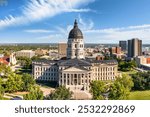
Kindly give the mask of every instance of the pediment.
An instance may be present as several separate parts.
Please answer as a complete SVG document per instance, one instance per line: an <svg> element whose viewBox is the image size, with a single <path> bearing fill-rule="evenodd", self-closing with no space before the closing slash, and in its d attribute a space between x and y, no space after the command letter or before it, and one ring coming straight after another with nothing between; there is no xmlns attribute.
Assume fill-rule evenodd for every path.
<svg viewBox="0 0 150 117"><path fill-rule="evenodd" d="M67 72L71 71L76 72L89 71L87 69L78 67L70 67L62 71L69 71Z"/></svg>

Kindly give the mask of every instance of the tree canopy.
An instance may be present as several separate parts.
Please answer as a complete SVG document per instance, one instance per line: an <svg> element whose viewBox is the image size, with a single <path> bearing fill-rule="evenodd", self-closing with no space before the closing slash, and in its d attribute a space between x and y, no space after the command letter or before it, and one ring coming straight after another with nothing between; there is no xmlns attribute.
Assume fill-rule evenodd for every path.
<svg viewBox="0 0 150 117"><path fill-rule="evenodd" d="M98 100L108 99L112 100L116 100L127 99L131 89L133 87L133 83L131 77L127 75L123 74L122 77L117 77L115 81L108 83L106 83L102 81L93 81L90 86L91 86L91 89L90 90L93 96L93 99Z"/></svg>
<svg viewBox="0 0 150 117"><path fill-rule="evenodd" d="M139 72L135 74L132 75L133 80L134 84L134 87L131 89L136 90L150 90L150 71L148 72Z"/></svg>
<svg viewBox="0 0 150 117"><path fill-rule="evenodd" d="M72 95L72 92L64 86L61 86L59 87L53 92L48 96L45 98L48 100L67 100L71 99Z"/></svg>
<svg viewBox="0 0 150 117"><path fill-rule="evenodd" d="M106 93L107 89L108 89L105 83L101 81L93 81L90 86L91 87L90 92L92 93L94 101L95 100L103 100L104 99L104 95L102 94Z"/></svg>
<svg viewBox="0 0 150 117"><path fill-rule="evenodd" d="M5 65L5 64L0 63L0 76L3 78L7 78L7 75L11 73L12 73L12 71L10 67Z"/></svg>
<svg viewBox="0 0 150 117"><path fill-rule="evenodd" d="M35 81L30 74L25 73L21 75L14 73L12 73L8 75L7 78L7 79L4 84L5 88L5 91L11 93L19 91L28 91L35 85Z"/></svg>
<svg viewBox="0 0 150 117"><path fill-rule="evenodd" d="M31 58L25 57L17 57L18 62L23 66L24 66L25 69L31 69L32 67L31 63L32 65L32 61Z"/></svg>
<svg viewBox="0 0 150 117"><path fill-rule="evenodd" d="M39 89L41 88L35 86L31 88L29 93L23 96L24 99L27 100L43 100L44 99L43 92Z"/></svg>
<svg viewBox="0 0 150 117"><path fill-rule="evenodd" d="M24 91L28 91L35 85L35 81L30 74L26 74L24 73L21 78L22 78L22 83L23 81L22 86L22 90Z"/></svg>
<svg viewBox="0 0 150 117"><path fill-rule="evenodd" d="M130 91L133 86L134 85L130 76L126 75L123 74L122 77L117 77L113 84L110 86L109 94L108 98L112 100L120 100L127 99L130 93Z"/></svg>
<svg viewBox="0 0 150 117"><path fill-rule="evenodd" d="M8 75L8 79L5 84L6 84L6 92L13 93L11 92L21 91L22 90L22 86L23 82L21 78L21 75L18 75L14 73Z"/></svg>
<svg viewBox="0 0 150 117"><path fill-rule="evenodd" d="M1 89L5 89L5 92L14 93L12 92L23 91L28 91L35 85L35 81L30 74L25 73L23 74L18 74L13 72L10 67L3 64L0 64L0 85ZM4 83L1 83L2 82ZM2 84L4 85L1 85Z"/></svg>
<svg viewBox="0 0 150 117"><path fill-rule="evenodd" d="M2 79L0 77L0 100L3 99L4 89L2 85Z"/></svg>
<svg viewBox="0 0 150 117"><path fill-rule="evenodd" d="M119 59L118 64L118 66L120 71L126 71L124 72L129 71L130 71L135 67L137 66L135 61L128 61L130 62L124 61L120 61Z"/></svg>

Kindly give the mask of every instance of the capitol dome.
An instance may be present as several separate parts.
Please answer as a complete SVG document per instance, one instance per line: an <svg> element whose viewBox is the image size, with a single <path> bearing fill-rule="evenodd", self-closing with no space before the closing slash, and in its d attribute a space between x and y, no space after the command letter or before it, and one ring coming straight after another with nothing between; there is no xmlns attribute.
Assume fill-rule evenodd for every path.
<svg viewBox="0 0 150 117"><path fill-rule="evenodd" d="M78 27L78 24L76 19L74 23L74 28L70 31L69 36L68 38L70 39L74 38L72 39L83 39L83 35L81 31Z"/></svg>

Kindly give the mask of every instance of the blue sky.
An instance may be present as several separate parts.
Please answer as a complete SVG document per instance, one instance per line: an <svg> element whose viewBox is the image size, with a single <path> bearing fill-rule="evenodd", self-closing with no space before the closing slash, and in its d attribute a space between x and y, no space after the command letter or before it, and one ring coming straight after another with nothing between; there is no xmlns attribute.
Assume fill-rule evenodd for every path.
<svg viewBox="0 0 150 117"><path fill-rule="evenodd" d="M72 27L74 20L77 19L79 23L79 26L83 33L84 37L86 43L118 43L119 40L127 40L133 38L138 38L142 39L144 44L150 44L150 0L0 0L0 43L50 43L67 42L68 34Z"/></svg>

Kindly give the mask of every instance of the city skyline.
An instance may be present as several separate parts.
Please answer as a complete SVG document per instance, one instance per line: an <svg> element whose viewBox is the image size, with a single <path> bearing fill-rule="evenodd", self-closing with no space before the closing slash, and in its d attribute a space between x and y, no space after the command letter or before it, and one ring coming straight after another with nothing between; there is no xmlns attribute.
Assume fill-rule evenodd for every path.
<svg viewBox="0 0 150 117"><path fill-rule="evenodd" d="M67 42L68 34L69 30L73 27L70 24L74 23L74 19L77 19L79 23L79 27L83 32L85 37L84 38L87 43L95 43L117 43L121 40L126 40L134 38L138 38L142 40L144 44L150 44L150 34L149 36L150 28L150 14L147 13L150 9L148 5L150 1L146 0L128 0L124 1L114 0L113 1L109 0L73 0L75 1L67 0L52 0L30 0L28 1L22 0L15 2L16 0L13 1L7 0L7 4L0 4L0 11L2 11L0 15L0 34L1 32L0 39L1 43L50 43Z"/></svg>

